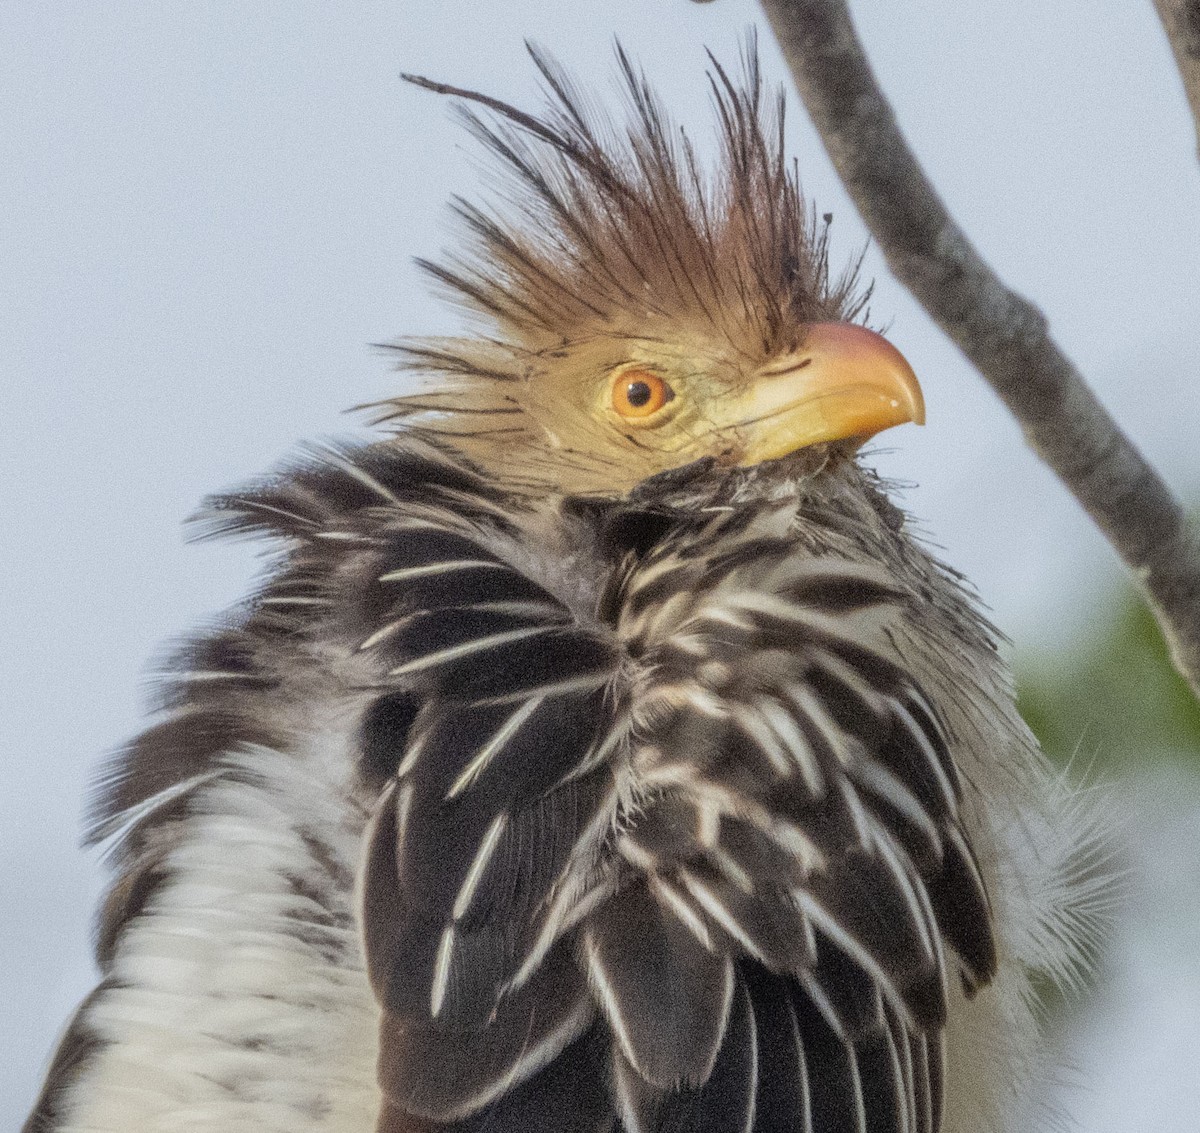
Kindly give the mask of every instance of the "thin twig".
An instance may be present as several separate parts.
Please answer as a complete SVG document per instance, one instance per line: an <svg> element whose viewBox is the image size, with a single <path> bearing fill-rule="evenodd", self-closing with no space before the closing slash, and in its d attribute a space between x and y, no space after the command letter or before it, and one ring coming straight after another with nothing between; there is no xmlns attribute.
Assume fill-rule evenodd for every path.
<svg viewBox="0 0 1200 1133"><path fill-rule="evenodd" d="M1049 334L1045 317L1031 303L1008 289L987 266L950 215L904 141L888 103L876 83L843 0L761 0L805 104L846 187L895 274L970 359L1020 422L1029 444L1066 484L1133 572L1165 634L1175 665L1200 697L1200 535L1187 522L1179 502L1106 411Z"/></svg>
<svg viewBox="0 0 1200 1133"><path fill-rule="evenodd" d="M1154 0L1155 6L1166 33L1177 64L1191 110L1197 137L1197 153L1200 158L1200 0Z"/></svg>

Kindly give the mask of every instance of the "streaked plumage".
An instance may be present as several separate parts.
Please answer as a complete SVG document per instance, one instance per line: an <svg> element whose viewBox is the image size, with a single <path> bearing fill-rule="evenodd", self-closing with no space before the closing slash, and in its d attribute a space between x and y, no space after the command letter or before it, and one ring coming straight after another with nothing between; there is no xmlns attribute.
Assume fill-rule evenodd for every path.
<svg viewBox="0 0 1200 1133"><path fill-rule="evenodd" d="M474 338L403 346L422 387L384 408L398 434L362 451L324 450L252 489L214 500L203 519L209 533L267 535L282 549L272 576L225 628L183 649L156 724L110 764L97 798L92 837L111 841L116 880L101 913L98 950L105 978L74 1020L28 1130L416 1131L928 1133L994 1129L1044 1072L1031 981L1071 975L1097 905L1088 811L1049 770L1016 712L994 635L958 582L911 539L904 517L855 457L859 436L834 435L762 464L756 422L727 413L758 382L805 381L823 367L819 324L853 320L863 306L851 275L835 283L781 147L781 107L765 106L753 58L744 88L713 72L724 153L720 176L708 179L622 55L635 113L628 138L589 118L567 78L536 53L552 99L540 120L465 92L471 126L507 167L517 216L497 217L461 203L471 256L430 270L489 326ZM621 384L664 382L673 404L626 425L604 399Z"/></svg>

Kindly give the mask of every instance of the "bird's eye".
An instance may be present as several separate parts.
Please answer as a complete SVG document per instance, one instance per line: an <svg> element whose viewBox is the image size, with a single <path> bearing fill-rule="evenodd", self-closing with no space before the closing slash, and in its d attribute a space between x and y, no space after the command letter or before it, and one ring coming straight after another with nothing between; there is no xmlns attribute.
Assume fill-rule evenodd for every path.
<svg viewBox="0 0 1200 1133"><path fill-rule="evenodd" d="M615 412L623 418L646 418L655 413L675 397L674 392L669 384L657 374L643 370L630 370L619 374L612 387L612 405Z"/></svg>

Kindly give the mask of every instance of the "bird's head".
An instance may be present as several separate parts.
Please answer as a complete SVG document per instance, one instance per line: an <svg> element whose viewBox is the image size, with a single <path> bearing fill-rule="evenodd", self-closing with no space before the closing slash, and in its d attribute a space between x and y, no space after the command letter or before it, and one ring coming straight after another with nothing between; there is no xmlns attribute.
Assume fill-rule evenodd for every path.
<svg viewBox="0 0 1200 1133"><path fill-rule="evenodd" d="M453 205L471 237L466 254L422 266L481 323L477 337L403 342L404 366L416 375L416 391L386 402L383 416L444 439L508 482L584 494L618 494L655 475L701 461L732 467L857 447L861 441L895 424L924 421L920 388L904 357L882 337L857 322L868 298L853 269L835 278L828 271L827 231L805 203L783 148L783 98L766 99L752 46L740 86L714 61L710 81L720 126L722 156L715 172L703 169L683 131L672 128L643 76L617 51L633 112L622 131L590 113L565 72L536 50L530 51L548 87L548 107L538 118L482 95L414 78L417 84L454 96L469 128L500 160L507 177L506 208L490 212L457 198Z"/></svg>

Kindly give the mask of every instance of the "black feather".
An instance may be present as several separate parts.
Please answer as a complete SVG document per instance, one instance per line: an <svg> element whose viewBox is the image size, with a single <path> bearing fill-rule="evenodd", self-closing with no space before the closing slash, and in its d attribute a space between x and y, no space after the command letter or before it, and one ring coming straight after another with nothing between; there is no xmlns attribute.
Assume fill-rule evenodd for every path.
<svg viewBox="0 0 1200 1133"><path fill-rule="evenodd" d="M725 1036L711 1073L703 1085L693 1088L659 1089L646 1081L617 1053L615 1081L619 1113L629 1133L752 1133L759 1073L759 1057L754 1010L744 982L738 977L733 995Z"/></svg>
<svg viewBox="0 0 1200 1133"><path fill-rule="evenodd" d="M821 1011L803 996L793 995L793 1001L804 1048L812 1107L812 1127L815 1133L863 1133L865 1118L861 1083L853 1047L837 1035L826 1021Z"/></svg>
<svg viewBox="0 0 1200 1133"><path fill-rule="evenodd" d="M908 1092L898 1051L889 1031L885 1030L865 1037L856 1043L855 1050L863 1095L864 1111L868 1133L909 1133Z"/></svg>
<svg viewBox="0 0 1200 1133"><path fill-rule="evenodd" d="M991 908L973 852L959 831L953 830L947 838L943 869L930 885L929 895L942 932L958 954L964 966L963 978L966 988L972 992L988 982L995 973L997 964L996 944L991 926Z"/></svg>
<svg viewBox="0 0 1200 1133"><path fill-rule="evenodd" d="M759 1064L753 1133L821 1133L813 1127L806 1057L789 981L785 978L770 974L757 965L745 964L741 968L753 1003Z"/></svg>
<svg viewBox="0 0 1200 1133"><path fill-rule="evenodd" d="M402 1110L439 1121L451 1121L478 1112L551 1063L592 1024L593 1011L582 976L565 948L551 954L527 986L505 998L491 1019L472 1029L406 1021L386 1012L381 1026L379 1083L389 1101Z"/></svg>
<svg viewBox="0 0 1200 1133"><path fill-rule="evenodd" d="M590 681L602 686L616 671L619 655L612 643L597 634L565 629L554 629L505 643L498 648L440 665L434 678L440 688L460 699L485 700L535 695L541 689L569 682Z"/></svg>
<svg viewBox="0 0 1200 1133"><path fill-rule="evenodd" d="M364 716L360 732L360 771L368 782L379 784L394 775L405 753L411 729L421 705L421 700L416 694L402 691L381 696L368 709Z"/></svg>
<svg viewBox="0 0 1200 1133"><path fill-rule="evenodd" d="M924 1028L941 1025L946 1007L938 991L938 955L932 943L939 929L926 905L911 903L905 888L915 901L921 881L913 875L901 881L878 858L853 848L847 851L829 872L813 876L809 889L841 932L852 938L875 962Z"/></svg>
<svg viewBox="0 0 1200 1133"><path fill-rule="evenodd" d="M582 946L593 988L624 1056L650 1085L672 1090L681 1084L700 1086L708 1079L723 1039L734 986L733 966L728 956L712 953L690 930L651 896L644 885L636 885L600 907L584 928Z"/></svg>
<svg viewBox="0 0 1200 1133"><path fill-rule="evenodd" d="M533 1077L517 1085L473 1115L442 1127L445 1133L532 1133L537 1130L558 1133L608 1133L615 1120L609 1086L609 1039L603 1027L595 1026L570 1046L552 1063Z"/></svg>
<svg viewBox="0 0 1200 1133"><path fill-rule="evenodd" d="M820 1011L825 1021L844 1041L852 1042L883 1027L885 1022L883 997L879 982L867 971L826 936L817 932L817 961L805 975L804 985L813 1006Z"/></svg>

